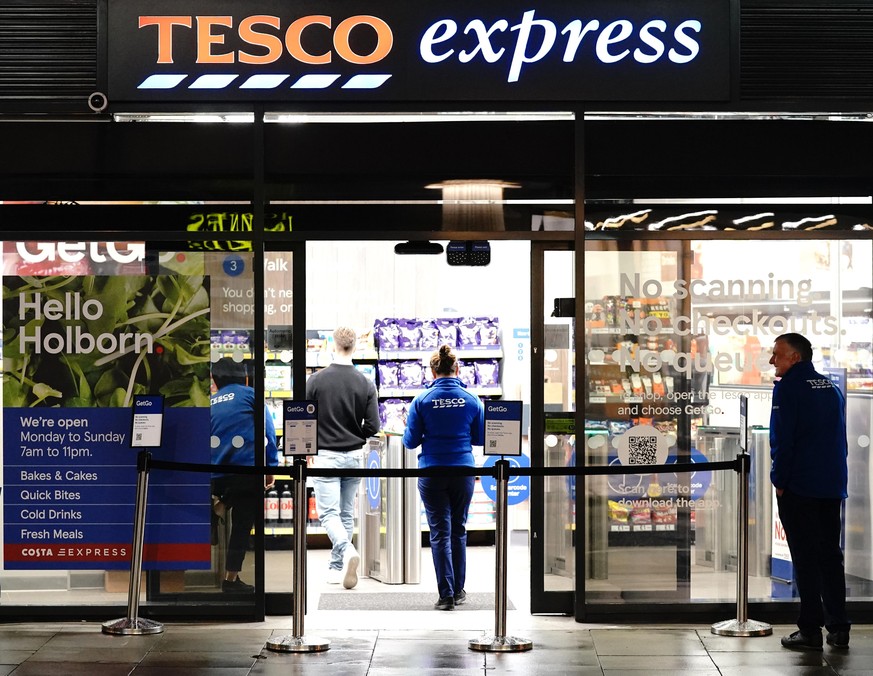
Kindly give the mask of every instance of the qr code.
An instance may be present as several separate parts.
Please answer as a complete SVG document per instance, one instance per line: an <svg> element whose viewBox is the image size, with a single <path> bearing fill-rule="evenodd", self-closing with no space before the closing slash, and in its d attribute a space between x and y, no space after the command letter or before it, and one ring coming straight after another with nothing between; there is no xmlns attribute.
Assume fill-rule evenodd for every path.
<svg viewBox="0 0 873 676"><path fill-rule="evenodd" d="M138 432L135 435L135 441L141 441L142 439L142 433Z"/></svg>
<svg viewBox="0 0 873 676"><path fill-rule="evenodd" d="M496 448L497 446L497 441L496 439L492 439L490 440L489 441L489 448Z"/></svg>
<svg viewBox="0 0 873 676"><path fill-rule="evenodd" d="M653 436L630 436L628 440L629 460L629 464L656 464L657 437Z"/></svg>

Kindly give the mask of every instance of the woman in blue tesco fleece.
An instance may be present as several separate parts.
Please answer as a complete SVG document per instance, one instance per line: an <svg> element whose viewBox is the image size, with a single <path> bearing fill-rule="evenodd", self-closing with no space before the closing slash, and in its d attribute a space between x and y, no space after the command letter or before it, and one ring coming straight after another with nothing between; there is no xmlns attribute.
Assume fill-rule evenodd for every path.
<svg viewBox="0 0 873 676"><path fill-rule="evenodd" d="M403 443L408 448L422 447L418 456L420 467L476 467L471 446L482 446L484 433L484 408L478 397L468 392L458 377L458 361L450 346L444 344L429 360L434 379L426 391L416 396L409 409ZM466 522L475 484L474 476L419 477L418 485L430 529L430 542L440 597L434 607L439 610L450 610L465 601L466 553Z"/></svg>

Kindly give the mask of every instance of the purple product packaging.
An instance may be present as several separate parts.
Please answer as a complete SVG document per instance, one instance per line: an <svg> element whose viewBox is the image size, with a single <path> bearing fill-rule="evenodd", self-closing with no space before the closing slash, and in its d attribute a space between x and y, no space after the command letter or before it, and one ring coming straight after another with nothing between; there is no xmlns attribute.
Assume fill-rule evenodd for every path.
<svg viewBox="0 0 873 676"><path fill-rule="evenodd" d="M248 331L236 331L235 342L238 347L245 349L249 349L249 335Z"/></svg>
<svg viewBox="0 0 873 676"><path fill-rule="evenodd" d="M393 361L383 362L377 364L380 387L385 388L395 388L399 387L399 380L398 363Z"/></svg>
<svg viewBox="0 0 873 676"><path fill-rule="evenodd" d="M476 382L479 387L496 387L499 383L499 365L497 360L491 359L479 360L474 362L475 373L476 377Z"/></svg>
<svg viewBox="0 0 873 676"><path fill-rule="evenodd" d="M423 321L421 325L421 333L419 345L419 349L424 350L437 350L440 345L440 332L436 320L430 319Z"/></svg>
<svg viewBox="0 0 873 676"><path fill-rule="evenodd" d="M459 361L459 378L464 385L468 388L476 387L476 371L474 362L463 362Z"/></svg>
<svg viewBox="0 0 873 676"><path fill-rule="evenodd" d="M401 433L405 430L407 416L408 402L404 400L391 398L380 401L379 408L380 419L383 431Z"/></svg>
<svg viewBox="0 0 873 676"><path fill-rule="evenodd" d="M479 345L495 346L499 344L499 323L497 318L491 317L480 317L476 319L479 323L478 337L479 335Z"/></svg>
<svg viewBox="0 0 873 676"><path fill-rule="evenodd" d="M478 346L479 342L479 321L473 317L464 317L458 324L458 347L469 347Z"/></svg>
<svg viewBox="0 0 873 676"><path fill-rule="evenodd" d="M409 360L399 362L398 377L399 383L399 387L403 389L421 389L424 385L424 365L419 361L413 361Z"/></svg>
<svg viewBox="0 0 873 676"><path fill-rule="evenodd" d="M439 346L447 344L453 347L458 347L458 335L457 320L452 318L441 318L436 320L437 327L439 332Z"/></svg>
<svg viewBox="0 0 873 676"><path fill-rule="evenodd" d="M233 330L221 330L221 344L224 349L231 350L235 347L236 343L236 332Z"/></svg>
<svg viewBox="0 0 873 676"><path fill-rule="evenodd" d="M374 331L378 347L383 350L399 350L400 330L393 318L386 318L384 319L377 319L374 323Z"/></svg>
<svg viewBox="0 0 873 676"><path fill-rule="evenodd" d="M399 349L415 350L419 349L421 334L421 322L416 319L397 319L396 324L398 331L398 345Z"/></svg>

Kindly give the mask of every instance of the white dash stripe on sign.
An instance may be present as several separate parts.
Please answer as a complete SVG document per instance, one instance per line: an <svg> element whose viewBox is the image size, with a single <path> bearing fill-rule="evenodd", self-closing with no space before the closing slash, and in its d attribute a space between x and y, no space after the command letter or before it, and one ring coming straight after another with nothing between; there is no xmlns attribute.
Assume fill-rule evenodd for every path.
<svg viewBox="0 0 873 676"><path fill-rule="evenodd" d="M391 76L391 74L360 74L353 77L341 87L345 89L374 89L383 85Z"/></svg>
<svg viewBox="0 0 873 676"><path fill-rule="evenodd" d="M203 75L197 78L189 87L189 89L221 89L225 88L232 82L240 76L237 74L213 74L209 75Z"/></svg>
<svg viewBox="0 0 873 676"><path fill-rule="evenodd" d="M308 74L301 77L291 85L291 89L324 89L329 87L337 81L341 76L338 74Z"/></svg>
<svg viewBox="0 0 873 676"><path fill-rule="evenodd" d="M143 82L138 85L137 89L171 89L179 85L189 75L185 74L154 74L146 78Z"/></svg>

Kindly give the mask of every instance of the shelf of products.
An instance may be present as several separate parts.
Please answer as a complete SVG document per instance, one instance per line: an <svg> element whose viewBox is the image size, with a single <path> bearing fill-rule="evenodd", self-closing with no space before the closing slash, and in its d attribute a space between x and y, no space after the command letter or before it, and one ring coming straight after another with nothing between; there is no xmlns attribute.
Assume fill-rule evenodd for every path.
<svg viewBox="0 0 873 676"><path fill-rule="evenodd" d="M392 432L403 432L409 403L416 395L423 391L432 379L428 361L441 344L451 344L459 361L459 376L470 392L482 397L499 397L503 395L501 380L501 368L503 353L498 319L493 317L466 317L426 319L391 318L377 319L374 324L374 342L377 349L378 359L376 364L382 429Z"/></svg>

